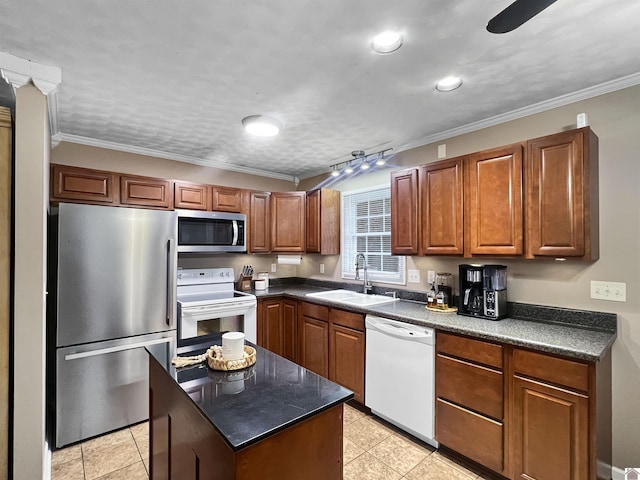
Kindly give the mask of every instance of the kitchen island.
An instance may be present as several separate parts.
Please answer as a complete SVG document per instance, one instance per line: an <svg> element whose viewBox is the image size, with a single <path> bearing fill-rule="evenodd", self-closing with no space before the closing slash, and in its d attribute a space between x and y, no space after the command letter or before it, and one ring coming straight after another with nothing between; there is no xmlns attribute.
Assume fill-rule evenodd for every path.
<svg viewBox="0 0 640 480"><path fill-rule="evenodd" d="M353 397L352 392L256 345L257 363L245 369L230 372L214 371L203 365L178 369L164 367L149 354L150 422L150 476L151 480L238 479L291 480L303 478L307 480L342 479L342 457L343 403ZM202 354L209 345L202 345L199 351L194 346L186 355Z"/></svg>

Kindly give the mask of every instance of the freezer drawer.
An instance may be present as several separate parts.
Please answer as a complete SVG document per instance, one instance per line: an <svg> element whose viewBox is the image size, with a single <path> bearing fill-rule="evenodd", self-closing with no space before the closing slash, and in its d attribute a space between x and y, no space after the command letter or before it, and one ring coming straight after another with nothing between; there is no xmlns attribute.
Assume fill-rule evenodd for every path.
<svg viewBox="0 0 640 480"><path fill-rule="evenodd" d="M148 355L145 348L151 352L162 364L168 364L175 353L176 343L176 334L174 330L160 333L56 349L56 380L55 435L57 448L141 421L148 419Z"/></svg>

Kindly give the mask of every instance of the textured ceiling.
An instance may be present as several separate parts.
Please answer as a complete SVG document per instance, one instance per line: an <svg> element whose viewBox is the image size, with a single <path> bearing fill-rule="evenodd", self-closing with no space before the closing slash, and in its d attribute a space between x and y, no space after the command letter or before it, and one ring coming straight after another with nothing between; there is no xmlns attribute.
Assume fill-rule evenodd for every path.
<svg viewBox="0 0 640 480"><path fill-rule="evenodd" d="M304 178L325 169L331 164L350 159L352 150L376 151L392 147L397 151L446 131L640 72L640 2L636 0L560 0L517 30L498 36L485 31L487 21L509 4L511 0L409 0L393 2L378 0L128 0L92 1L0 0L0 50L32 61L62 68L63 80L58 92L58 127L63 139L79 141L93 140L143 148L215 165L224 163ZM274 138L250 138L241 127L242 117L263 113L277 118L284 124L280 135ZM377 55L368 47L371 38L385 28L398 28L406 34L403 47L393 55ZM434 90L436 80L453 73L465 78L462 88L445 94Z"/></svg>

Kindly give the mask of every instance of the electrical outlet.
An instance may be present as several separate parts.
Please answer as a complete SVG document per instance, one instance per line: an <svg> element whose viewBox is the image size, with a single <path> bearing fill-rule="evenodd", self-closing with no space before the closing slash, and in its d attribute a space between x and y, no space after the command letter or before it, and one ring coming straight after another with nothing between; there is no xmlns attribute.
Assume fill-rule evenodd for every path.
<svg viewBox="0 0 640 480"><path fill-rule="evenodd" d="M276 263L272 263L271 266L271 273L275 273L276 271Z"/></svg>
<svg viewBox="0 0 640 480"><path fill-rule="evenodd" d="M441 159L446 157L446 144L441 144L439 145L438 146L438 151L437 156L438 154L438 159Z"/></svg>
<svg viewBox="0 0 640 480"><path fill-rule="evenodd" d="M432 270L430 270L426 273L428 273L427 282L430 284L435 284L436 272Z"/></svg>
<svg viewBox="0 0 640 480"><path fill-rule="evenodd" d="M591 298L605 300L622 302L626 302L626 283L617 282L595 281L591 281L590 293Z"/></svg>
<svg viewBox="0 0 640 480"><path fill-rule="evenodd" d="M325 272L325 266L324 264L320 264L320 274L324 274Z"/></svg>
<svg viewBox="0 0 640 480"><path fill-rule="evenodd" d="M420 271L418 270L410 270L412 269L408 270L408 282L411 283L420 283Z"/></svg>

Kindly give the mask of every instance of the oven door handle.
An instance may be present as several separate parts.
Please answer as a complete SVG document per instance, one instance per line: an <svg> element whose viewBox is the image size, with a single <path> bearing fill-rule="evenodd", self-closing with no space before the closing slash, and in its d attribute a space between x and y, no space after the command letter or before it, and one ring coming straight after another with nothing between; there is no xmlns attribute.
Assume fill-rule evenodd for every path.
<svg viewBox="0 0 640 480"><path fill-rule="evenodd" d="M250 310L256 306L255 302L250 304L244 303L236 303L234 304L227 304L223 306L218 306L212 309L210 306L196 307L186 307L182 306L181 311L183 317L190 316L196 316L207 315L213 318L215 318L221 314L236 312L236 314L241 314Z"/></svg>

